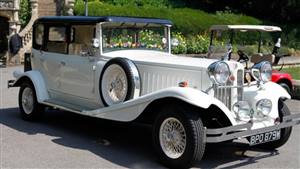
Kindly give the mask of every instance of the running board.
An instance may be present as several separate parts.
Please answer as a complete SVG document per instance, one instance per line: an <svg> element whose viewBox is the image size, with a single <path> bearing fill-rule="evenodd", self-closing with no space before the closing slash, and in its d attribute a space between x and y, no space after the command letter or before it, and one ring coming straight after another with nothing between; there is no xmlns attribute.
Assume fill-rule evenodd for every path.
<svg viewBox="0 0 300 169"><path fill-rule="evenodd" d="M55 108L56 108L72 112L80 114L89 115L86 112L86 111L90 110L88 109L87 108L76 105L71 104L59 101L60 100L48 99L41 103ZM85 111L85 112L84 114L83 111Z"/></svg>

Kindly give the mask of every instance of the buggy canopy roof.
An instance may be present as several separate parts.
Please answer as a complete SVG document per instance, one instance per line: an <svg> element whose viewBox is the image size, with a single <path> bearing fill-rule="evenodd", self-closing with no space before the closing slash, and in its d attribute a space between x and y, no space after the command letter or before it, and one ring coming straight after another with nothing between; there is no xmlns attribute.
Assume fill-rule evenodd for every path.
<svg viewBox="0 0 300 169"><path fill-rule="evenodd" d="M231 30L248 31L252 31L269 32L278 32L282 31L280 27L274 26L258 25L214 25L210 27L210 30Z"/></svg>
<svg viewBox="0 0 300 169"><path fill-rule="evenodd" d="M46 17L41 17L35 21L37 22L35 23L44 23L63 24L94 24L103 22L107 22L130 23L135 23L154 24L158 24L168 26L172 26L173 24L170 20L154 18L131 17L111 16L44 16Z"/></svg>

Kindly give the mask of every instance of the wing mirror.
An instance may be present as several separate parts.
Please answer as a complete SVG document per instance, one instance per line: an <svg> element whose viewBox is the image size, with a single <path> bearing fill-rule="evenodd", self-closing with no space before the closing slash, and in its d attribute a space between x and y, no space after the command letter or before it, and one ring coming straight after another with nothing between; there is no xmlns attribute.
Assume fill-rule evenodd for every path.
<svg viewBox="0 0 300 169"><path fill-rule="evenodd" d="M93 38L92 41L92 47L95 48L99 48L100 44L100 43L99 39L95 38Z"/></svg>

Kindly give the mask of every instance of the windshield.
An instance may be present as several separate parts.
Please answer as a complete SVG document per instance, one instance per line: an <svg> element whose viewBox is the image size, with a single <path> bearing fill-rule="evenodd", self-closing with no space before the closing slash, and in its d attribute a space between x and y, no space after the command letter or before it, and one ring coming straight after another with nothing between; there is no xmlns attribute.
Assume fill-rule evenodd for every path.
<svg viewBox="0 0 300 169"><path fill-rule="evenodd" d="M168 29L169 28L163 25L143 23L107 23L102 26L103 52L108 52L118 50L139 49L148 50L152 50L168 52L169 50Z"/></svg>
<svg viewBox="0 0 300 169"><path fill-rule="evenodd" d="M242 51L245 54L249 56L257 54L265 55L272 54L275 44L280 36L280 32L263 32L253 31L239 30L233 31L230 30L226 31L212 31L212 39L211 44L209 48L208 57L213 58L224 58L227 51L231 49L231 58L235 60L239 59L238 51ZM261 44L259 42L261 38Z"/></svg>

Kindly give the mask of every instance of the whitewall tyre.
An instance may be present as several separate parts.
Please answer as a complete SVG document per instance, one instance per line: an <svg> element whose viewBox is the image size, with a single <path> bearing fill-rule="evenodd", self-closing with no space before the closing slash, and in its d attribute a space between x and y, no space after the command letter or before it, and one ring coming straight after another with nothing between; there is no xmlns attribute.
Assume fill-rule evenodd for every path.
<svg viewBox="0 0 300 169"><path fill-rule="evenodd" d="M128 59L124 58L113 58L106 63L102 71L100 78L100 83L99 88L102 101L105 106L108 106L120 103L138 97L140 94L140 78L138 70L136 66L133 62Z"/></svg>
<svg viewBox="0 0 300 169"><path fill-rule="evenodd" d="M201 160L205 150L204 129L200 116L196 113L187 109L187 107L182 107L175 105L168 105L160 111L154 123L152 135L153 135L153 144L156 153L161 163L170 168L188 168L196 162Z"/></svg>
<svg viewBox="0 0 300 169"><path fill-rule="evenodd" d="M19 93L19 106L21 115L24 120L32 121L37 120L41 117L44 111L44 106L38 103L36 97L36 93L33 85L29 82L25 82L21 85Z"/></svg>

